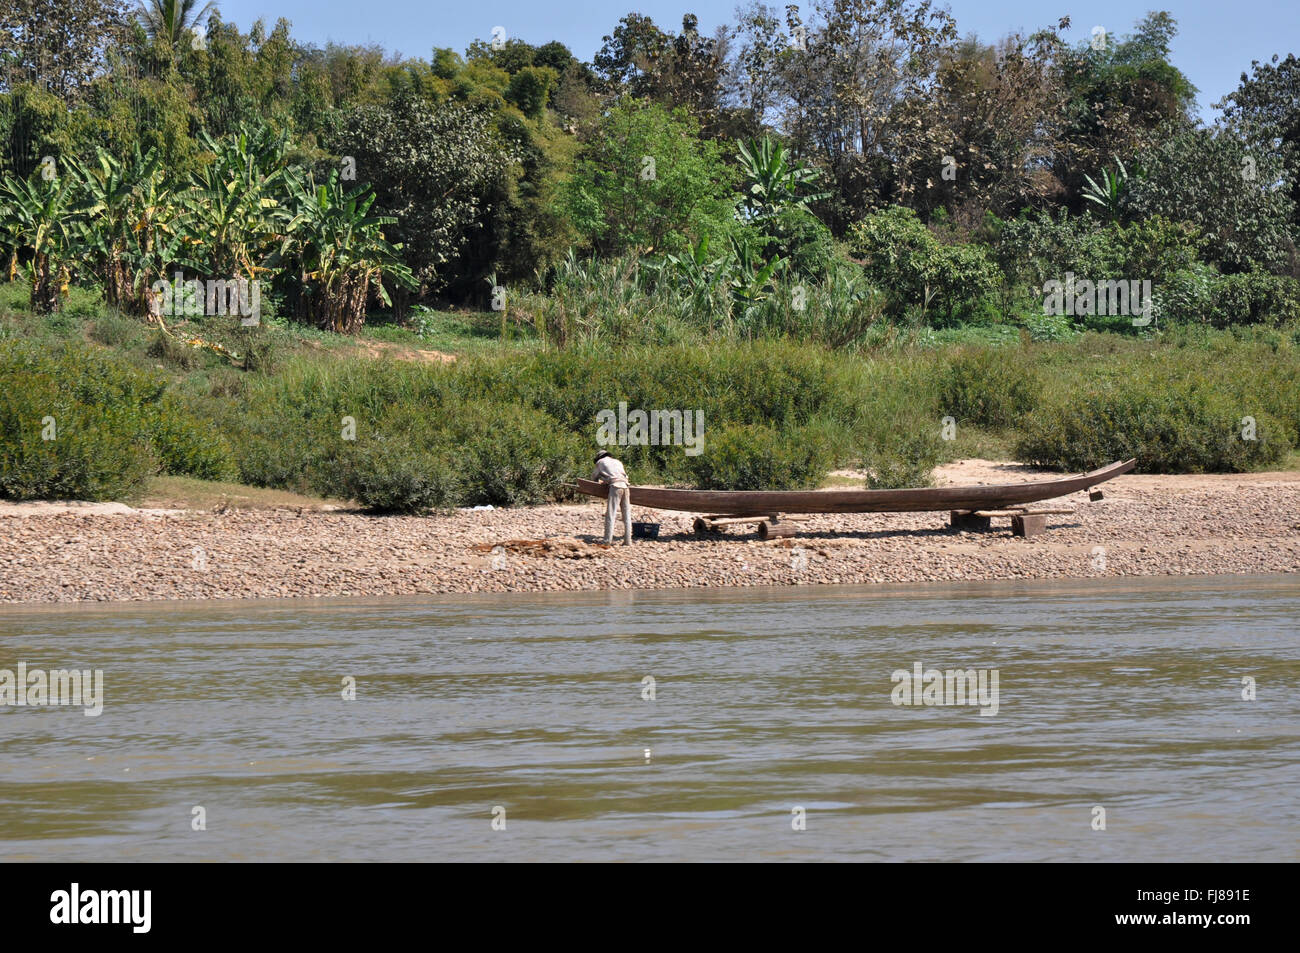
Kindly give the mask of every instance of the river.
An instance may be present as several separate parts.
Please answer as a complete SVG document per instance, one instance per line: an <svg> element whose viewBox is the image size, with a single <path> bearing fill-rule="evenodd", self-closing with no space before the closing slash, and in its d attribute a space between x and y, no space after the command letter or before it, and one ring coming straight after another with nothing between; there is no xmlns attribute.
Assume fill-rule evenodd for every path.
<svg viewBox="0 0 1300 953"><path fill-rule="evenodd" d="M0 706L0 860L862 860L923 861L1300 860L1300 580L1290 575L874 587L172 604L0 609L0 668L103 670L102 713L91 718L78 706ZM970 705L920 691L931 669L974 671L987 691Z"/></svg>

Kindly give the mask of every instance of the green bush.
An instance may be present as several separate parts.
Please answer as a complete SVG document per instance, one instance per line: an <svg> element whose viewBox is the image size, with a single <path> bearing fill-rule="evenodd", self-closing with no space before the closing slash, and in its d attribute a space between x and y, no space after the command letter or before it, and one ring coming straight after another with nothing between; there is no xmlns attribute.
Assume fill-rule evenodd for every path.
<svg viewBox="0 0 1300 953"><path fill-rule="evenodd" d="M783 434L770 427L757 424L730 424L707 432L702 453L690 459L695 485L704 489L745 490L813 488L821 484L828 470L823 452L812 433L796 431Z"/></svg>
<svg viewBox="0 0 1300 953"><path fill-rule="evenodd" d="M78 350L52 355L28 350L17 344L0 345L0 497L15 499L72 499L99 500L127 498L137 493L155 469L146 422L147 410L136 397L154 391L151 379L102 361L97 367L92 357ZM74 376L79 368L87 373L81 378Z"/></svg>
<svg viewBox="0 0 1300 953"><path fill-rule="evenodd" d="M1198 322L1222 328L1259 324L1275 325L1300 318L1300 284L1294 278L1260 272L1220 275L1209 265L1196 264L1174 272L1156 288L1157 315L1164 321Z"/></svg>
<svg viewBox="0 0 1300 953"><path fill-rule="evenodd" d="M247 401L256 412L233 418L240 470L245 480L260 485L299 489L308 487L322 494L355 499L372 510L411 513L449 505L517 505L543 502L559 495L562 483L571 482L586 450L576 426L562 424L530 401L551 391L541 365L512 358L465 362L465 368L450 369L391 361L351 360L290 364L280 376L258 379L248 387ZM566 359L583 366L576 354Z"/></svg>
<svg viewBox="0 0 1300 953"><path fill-rule="evenodd" d="M192 415L178 399L168 395L163 398L150 415L149 432L151 442L163 472L168 474L190 476L201 479L217 481L232 481L240 474L230 445L224 435L214 431L211 425Z"/></svg>
<svg viewBox="0 0 1300 953"><path fill-rule="evenodd" d="M1001 224L995 250L996 258L1009 279L1027 286L1036 295L1048 280L1065 281L1066 272L1090 281L1117 280L1149 280L1159 285L1176 272L1193 267L1205 242L1193 226L1155 216L1127 225L1108 225L1091 216L1070 217L1063 211L1056 219L1044 212L1032 217L1027 215Z"/></svg>
<svg viewBox="0 0 1300 953"><path fill-rule="evenodd" d="M766 258L778 255L788 260L790 276L811 281L819 281L824 278L837 253L831 231L814 215L802 207L794 206L784 209L763 224L764 230L769 239L764 253Z"/></svg>
<svg viewBox="0 0 1300 953"><path fill-rule="evenodd" d="M1033 342L1053 342L1066 340L1077 334L1072 318L1066 315L1057 315L1038 313L1032 311L1022 316L1021 321Z"/></svg>
<svg viewBox="0 0 1300 953"><path fill-rule="evenodd" d="M445 457L412 447L408 441L388 435L364 445L350 448L325 466L324 486L319 488L337 497L356 500L369 510L382 513L422 513L455 505L459 497L459 478Z"/></svg>
<svg viewBox="0 0 1300 953"><path fill-rule="evenodd" d="M891 207L867 217L853 226L848 239L850 248L863 262L867 278L891 294L893 313L901 316L910 305L954 319L961 319L980 312L984 304L1000 290L1003 280L999 269L982 246L970 244L942 245L911 209Z"/></svg>
<svg viewBox="0 0 1300 953"><path fill-rule="evenodd" d="M556 497L562 484L572 481L579 471L579 461L583 454L583 442L577 434L565 431L548 415L526 407L482 402L466 404L452 415L449 428L452 444L450 464L463 475L462 505L483 505L508 506L540 503Z"/></svg>
<svg viewBox="0 0 1300 953"><path fill-rule="evenodd" d="M861 466L867 472L866 485L872 489L893 489L929 486L933 484L932 470L947 457L946 450L939 428L934 425L918 421L905 428L890 434L864 452Z"/></svg>
<svg viewBox="0 0 1300 953"><path fill-rule="evenodd" d="M960 350L939 374L938 383L939 409L943 415L951 415L961 424L998 428L1009 427L1034 406L1040 389L1040 383L1032 370L1019 361L1011 360L1008 351L994 348Z"/></svg>
<svg viewBox="0 0 1300 953"><path fill-rule="evenodd" d="M1035 216L1026 214L1003 223L998 234L995 257L1009 281L1022 286L1030 297L1041 304L1044 284L1051 280L1064 281L1067 271L1092 280L1119 277L1123 270L1123 255L1115 240L1116 231L1104 227L1095 219L1087 216L1071 218L1063 211L1056 219L1044 211Z"/></svg>
<svg viewBox="0 0 1300 953"><path fill-rule="evenodd" d="M1105 279L1120 278L1149 280L1159 285L1174 273L1194 266L1203 247L1207 244L1193 225L1173 222L1157 214L1113 229L1115 246L1120 260L1120 274L1100 276Z"/></svg>
<svg viewBox="0 0 1300 953"><path fill-rule="evenodd" d="M289 489L298 492L308 492L314 488L328 495L330 487L313 487L312 479L325 455L324 448L332 442L322 434L313 433L293 420L275 417L273 411L262 410L260 414L235 430L229 438L237 450L236 457L241 482L255 486Z"/></svg>
<svg viewBox="0 0 1300 953"><path fill-rule="evenodd" d="M1034 411L1026 420L1024 431L1014 450L1016 458L1024 462L1066 470L1088 470L1116 460L1136 458L1138 471L1157 473L1242 472L1278 463L1292 448L1286 426L1276 418L1218 390L1185 382L1152 376L1113 383L1105 388L1082 390ZM1255 419L1256 440L1243 439L1243 418L1249 415Z"/></svg>
<svg viewBox="0 0 1300 953"><path fill-rule="evenodd" d="M1162 323L1177 322L1206 322L1213 307L1214 291L1220 277L1212 266L1196 263L1186 268L1179 269L1171 273L1153 289L1157 321Z"/></svg>
<svg viewBox="0 0 1300 953"><path fill-rule="evenodd" d="M1258 272L1250 272L1220 277L1212 286L1207 321L1218 328L1244 324L1276 324L1300 317L1300 284L1294 278Z"/></svg>

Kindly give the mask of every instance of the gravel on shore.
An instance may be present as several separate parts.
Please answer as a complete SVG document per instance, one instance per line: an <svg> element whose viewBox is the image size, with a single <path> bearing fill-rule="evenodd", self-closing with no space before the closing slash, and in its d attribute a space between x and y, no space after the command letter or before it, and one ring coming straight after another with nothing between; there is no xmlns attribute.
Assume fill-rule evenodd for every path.
<svg viewBox="0 0 1300 953"><path fill-rule="evenodd" d="M1105 485L1106 499L1091 504L1082 493L1057 503L1078 504L1075 514L1048 517L1049 532L1025 539L1011 536L1008 519L995 519L989 532L951 531L946 513L829 515L809 517L797 537L761 542L751 528L737 527L714 538L696 539L690 515L634 510L634 519L661 523L660 538L607 549L600 545L604 505L600 501L420 517L383 517L307 510L149 511L117 507L91 513L53 505L0 508L0 603L48 603L351 596L476 592L523 592L1017 579L1300 572L1300 472L1197 477L1125 476ZM551 539L546 547L510 543Z"/></svg>

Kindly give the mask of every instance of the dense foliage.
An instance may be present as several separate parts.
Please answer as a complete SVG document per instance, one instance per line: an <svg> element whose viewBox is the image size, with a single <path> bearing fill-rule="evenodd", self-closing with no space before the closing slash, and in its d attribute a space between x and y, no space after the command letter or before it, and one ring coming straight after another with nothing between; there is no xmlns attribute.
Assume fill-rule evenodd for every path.
<svg viewBox="0 0 1300 953"><path fill-rule="evenodd" d="M953 18L922 0L817 0L804 12L752 3L710 38L688 14L676 33L637 13L621 18L588 64L557 42L475 41L463 53L435 47L428 58L387 58L374 47L301 44L285 21L240 31L209 4L155 0L132 11L112 0L18 0L0 15L0 244L9 271L31 277L34 306L55 310L70 286L99 286L108 304L142 315L151 283L163 274L260 277L303 320L351 332L370 309L445 300L482 306L550 289L567 257L636 258L676 274L671 285L724 284L742 311L767 298L781 281L818 280L853 258L887 302L886 316L941 324L1037 310L1043 284L1069 270L1092 279L1151 279L1167 299L1202 265L1211 284L1241 272L1296 279L1299 98L1295 56L1252 65L1215 128L1198 127L1192 117L1195 89L1170 61L1177 25L1167 13L1148 13L1130 34L1070 45L1067 20L990 44L960 33ZM292 181L326 183L339 174L333 211L371 201L358 264L337 301L300 288L304 263L287 261L285 223L310 221ZM1201 239L1189 259L1178 263L1101 250L1138 247L1124 230L1158 218L1163 232ZM1211 304L1193 312L1184 293L1178 319L1224 323ZM1286 279L1257 300L1283 305L1295 297ZM1054 253L1044 262L1034 241L1050 217ZM1256 319L1255 307L1227 322Z"/></svg>

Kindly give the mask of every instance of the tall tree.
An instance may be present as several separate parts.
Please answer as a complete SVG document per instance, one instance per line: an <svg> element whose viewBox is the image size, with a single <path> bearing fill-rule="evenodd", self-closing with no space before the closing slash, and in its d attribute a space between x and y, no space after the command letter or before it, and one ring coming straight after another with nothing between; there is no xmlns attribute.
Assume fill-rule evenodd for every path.
<svg viewBox="0 0 1300 953"><path fill-rule="evenodd" d="M502 193L502 181L520 157L516 146L501 139L486 108L451 103L433 104L404 93L384 105L362 105L350 111L329 143L337 154L354 158L357 179L374 185L376 213L397 217L397 223L384 231L389 239L403 246L403 256L424 291L435 291L448 281L448 271L473 232L489 225L497 211L493 200Z"/></svg>
<svg viewBox="0 0 1300 953"><path fill-rule="evenodd" d="M1070 24L1065 18L1055 30L1043 30L1029 36L1014 33L995 45L985 45L973 37L960 43L945 57L937 72L937 84L933 95L909 106L933 133L933 149L905 157L916 167L909 179L916 186L907 203L924 213L943 207L965 232L979 226L987 210L1005 216L1027 206L1040 206L1061 199L1064 188L1051 169L1061 130L1064 89L1056 63L1063 45L1058 32Z"/></svg>
<svg viewBox="0 0 1300 953"><path fill-rule="evenodd" d="M684 108L701 124L704 134L710 136L716 134L723 91L722 81L726 71L725 45L718 37L706 38L699 33L697 17L691 13L683 16L681 33L677 34L662 30L648 17L634 13L623 17L611 35L604 37L604 44L593 60L594 69L603 82L605 91L612 99L622 95L655 101L671 109Z"/></svg>
<svg viewBox="0 0 1300 953"><path fill-rule="evenodd" d="M1130 157L1140 150L1155 146L1171 126L1192 127L1196 88L1170 61L1171 42L1177 32L1176 22L1167 12L1154 12L1140 20L1133 34L1122 39L1105 35L1065 52L1061 60L1062 77L1068 91L1063 111L1066 121L1053 163L1053 172L1069 192L1071 211L1082 211L1086 174L1096 176L1112 156Z"/></svg>
<svg viewBox="0 0 1300 953"><path fill-rule="evenodd" d="M1290 180L1290 197L1300 215L1300 59L1289 53L1283 60L1275 54L1269 63L1252 62L1250 74L1242 73L1239 87L1216 106L1223 109L1224 123L1250 146L1252 153L1249 158L1257 165L1259 155L1276 155L1282 158Z"/></svg>
<svg viewBox="0 0 1300 953"><path fill-rule="evenodd" d="M907 162L911 157L935 152L935 139L942 134L917 107L930 101L937 70L956 37L956 23L946 11L934 8L930 0L816 0L806 23L796 6L787 7L787 33L792 47L781 59L785 98L783 122L797 154L819 160L831 173L836 195L820 209L834 231L842 234L847 225L893 196L908 195L917 187L919 173Z"/></svg>
<svg viewBox="0 0 1300 953"><path fill-rule="evenodd" d="M137 14L152 38L166 37L173 45L178 45L189 31L196 30L203 17L215 10L215 3L209 0L201 6L199 0L139 0Z"/></svg>
<svg viewBox="0 0 1300 953"><path fill-rule="evenodd" d="M628 252L652 254L683 250L709 234L717 245L735 225L734 198L735 173L724 161L719 144L700 137L698 123L683 108L671 112L659 104L627 99L610 109L587 146L568 185L566 205L576 229L598 254L616 255Z"/></svg>
<svg viewBox="0 0 1300 953"><path fill-rule="evenodd" d="M0 12L0 93L10 93L16 85L27 84L70 101L102 70L106 51L119 40L128 19L122 0L5 0Z"/></svg>

